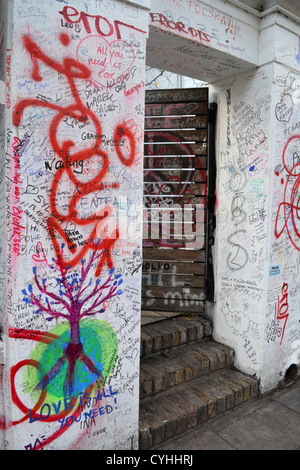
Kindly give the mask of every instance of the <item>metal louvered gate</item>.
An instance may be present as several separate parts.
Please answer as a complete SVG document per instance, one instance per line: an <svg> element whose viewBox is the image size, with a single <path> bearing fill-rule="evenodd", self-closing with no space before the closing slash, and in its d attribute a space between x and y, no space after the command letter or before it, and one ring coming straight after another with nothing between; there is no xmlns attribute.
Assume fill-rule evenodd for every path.
<svg viewBox="0 0 300 470"><path fill-rule="evenodd" d="M144 163L144 230L143 253L142 298L142 310L163 311L178 313L204 312L205 254L205 211L207 164L208 88L193 88L176 90L152 90L146 92Z"/></svg>

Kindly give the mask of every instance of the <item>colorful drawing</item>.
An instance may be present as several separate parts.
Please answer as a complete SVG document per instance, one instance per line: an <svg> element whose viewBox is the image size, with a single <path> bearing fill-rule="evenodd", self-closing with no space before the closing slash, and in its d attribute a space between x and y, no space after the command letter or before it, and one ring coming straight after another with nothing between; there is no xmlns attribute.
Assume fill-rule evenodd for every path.
<svg viewBox="0 0 300 470"><path fill-rule="evenodd" d="M24 35L23 44L32 61L32 81L43 82L43 75L46 66L64 76L70 89L71 102L66 107L37 98L20 100L15 106L13 114L13 123L17 128L25 118L24 113L27 108L33 108L36 117L37 110L42 109L51 119L49 127L49 141L55 155L59 157L61 163L55 167L49 193L49 212L45 225L55 256L50 263L41 241L36 243L36 252L31 257L33 264L33 281L22 290L23 300L30 308L34 308L34 315L43 317L45 323L55 324L47 331L14 328L10 328L9 334L11 338L31 340L38 342L30 352L29 357L16 363L11 369L11 385L12 401L24 416L12 422L12 426L28 421L61 422L61 428L34 446L34 450L44 447L68 429L71 423L80 421L81 411L90 396L106 384L114 369L118 356L118 340L112 326L102 318L114 297L122 295L122 275L116 273L111 251L119 237L118 226L111 232L107 231L107 221L113 210L109 203L87 216L78 211L77 207L82 197L88 197L89 193L104 190L103 178L107 174L110 162L107 150L103 148L102 127L97 115L84 104L76 84L77 80L90 80L92 72L89 67L68 56L60 63L43 52L30 35ZM116 156L125 167L131 166L136 161L136 144L134 136L125 121L121 121L112 131L114 141L123 143L114 147ZM90 123L95 129L95 137L88 148L79 149L69 137L65 139L61 131L66 119L72 119L79 124ZM77 193L69 196L67 212L60 204L58 196L66 180L77 188ZM98 162L98 172L90 178L87 174L83 179L76 169L92 160ZM120 40L111 43L111 50L115 60L122 60L125 42ZM62 45L67 48L71 38L63 32L59 37ZM16 381L21 372L26 390L21 393ZM80 234L80 243L67 229L69 223L74 228L73 233ZM30 395L31 407L25 404L24 393ZM119 182L112 183L112 189L118 188ZM117 66L114 60L110 67ZM65 408L60 407L64 400ZM102 270L106 264L107 271Z"/></svg>
<svg viewBox="0 0 300 470"><path fill-rule="evenodd" d="M47 286L47 278L39 280L37 268L33 267L34 279L38 294L34 292L34 288L31 284L21 292L24 296L23 301L37 307L36 314L47 314L46 319L50 321L54 319L63 319L69 322L58 327L62 332L55 345L48 346L41 356L39 363L42 369L42 376L35 389L42 389L52 387L52 382L59 376L62 381L63 371L66 366L65 377L62 388L64 397L74 394L75 374L77 368L77 375L82 382L82 373L86 381L94 381L99 378L105 382L104 372L107 372L101 348L101 337L98 338L99 328L91 326L86 327L81 331L81 322L84 317L91 317L105 312L105 303L116 295L121 295L122 291L119 287L123 281L120 275L114 275L114 267L110 271L109 276L103 284L98 277L95 282L92 277L88 279L102 253L97 252L97 243L95 249L88 262L84 258L81 262L81 272L72 274L70 269L64 267L61 262L64 246L62 246L60 254L52 267L58 274L56 287L58 293L49 290ZM117 344L113 344L114 354L113 352L114 363L116 359ZM91 347L90 353L95 357L90 358L84 346ZM89 375L85 377L85 368ZM51 365L49 370L43 370ZM105 329L102 324L103 334ZM90 336L94 338L90 341Z"/></svg>

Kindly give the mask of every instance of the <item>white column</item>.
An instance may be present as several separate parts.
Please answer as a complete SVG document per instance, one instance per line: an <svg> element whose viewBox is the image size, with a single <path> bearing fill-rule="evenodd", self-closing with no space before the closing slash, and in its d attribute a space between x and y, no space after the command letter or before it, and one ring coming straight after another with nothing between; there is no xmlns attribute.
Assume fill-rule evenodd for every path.
<svg viewBox="0 0 300 470"><path fill-rule="evenodd" d="M261 20L260 31L259 67L252 71L215 83L212 92L218 101L218 149L217 156L218 192L217 225L215 253L216 279L216 303L211 306L210 313L214 320L214 332L215 338L235 347L237 369L259 377L263 394L277 387L291 364L299 365L299 271L298 175L299 133L299 23L286 18L277 12L266 16Z"/></svg>
<svg viewBox="0 0 300 470"><path fill-rule="evenodd" d="M136 449L138 444L139 365L141 282L141 268L132 274L125 266L142 247L142 163L143 149L145 49L148 27L148 16L145 2L107 2L96 0L64 2L11 0L8 5L12 8L0 27L7 29L0 56L6 66L6 104L1 106L1 138L6 148L2 154L1 191L2 230L6 235L6 243L1 248L2 289L6 294L2 316L5 357L4 377L5 412L2 418L6 423L5 436L7 449ZM126 220L123 211L128 212L135 206L140 220L135 217L128 230L119 224ZM1 2L4 10L8 2Z"/></svg>

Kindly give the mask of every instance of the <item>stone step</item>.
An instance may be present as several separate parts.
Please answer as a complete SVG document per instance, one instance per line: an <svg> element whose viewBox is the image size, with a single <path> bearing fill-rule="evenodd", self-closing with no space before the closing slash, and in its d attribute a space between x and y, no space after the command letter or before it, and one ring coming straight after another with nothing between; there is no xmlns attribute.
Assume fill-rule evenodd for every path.
<svg viewBox="0 0 300 470"><path fill-rule="evenodd" d="M225 368L193 380L189 383L178 386L168 391L143 399L140 403L139 446L140 450L148 450L158 446L173 438L201 425L246 402L258 396L258 381L252 377L246 375L231 368Z"/></svg>
<svg viewBox="0 0 300 470"><path fill-rule="evenodd" d="M180 346L163 351L158 355L148 356L141 358L140 369L140 399L142 399L169 390L174 387L190 381L217 370L233 365L234 354L232 349L224 345L208 339L195 340Z"/></svg>
<svg viewBox="0 0 300 470"><path fill-rule="evenodd" d="M141 357L143 357L156 354L167 349L179 346L197 340L211 336L212 330L211 322L199 315L193 314L188 315L183 315L142 326L141 333Z"/></svg>

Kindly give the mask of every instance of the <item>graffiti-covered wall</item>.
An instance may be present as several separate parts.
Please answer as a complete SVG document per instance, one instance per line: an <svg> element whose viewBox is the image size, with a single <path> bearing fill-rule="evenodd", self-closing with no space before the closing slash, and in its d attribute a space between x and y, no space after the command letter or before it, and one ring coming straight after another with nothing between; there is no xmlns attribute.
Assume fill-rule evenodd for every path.
<svg viewBox="0 0 300 470"><path fill-rule="evenodd" d="M239 73L252 67L258 62L258 19L254 16L247 13L229 2L224 2L217 0L210 2L202 2L198 0L151 0L150 33L147 45L147 64L156 67L209 82L213 82L227 76Z"/></svg>
<svg viewBox="0 0 300 470"><path fill-rule="evenodd" d="M300 113L299 30L299 26L275 16L272 28L262 29L260 52L260 62L268 62L257 69L214 84L211 91L219 106L217 156L218 176L217 183L218 193L215 256L216 278L216 301L210 311L214 320L214 336L235 348L237 368L260 378L260 390L265 393L286 381L292 366L295 374L299 373L300 358L299 271L299 171Z"/></svg>
<svg viewBox="0 0 300 470"><path fill-rule="evenodd" d="M148 20L146 8L126 2L35 0L10 2L11 12L7 20L14 34L9 38L6 53L8 98L5 121L5 188L1 187L1 219L6 231L6 284L7 320L3 322L6 348L7 402L12 405L4 417L9 448L18 449L124 449L137 448L139 339L140 311L140 264L142 230L141 217L145 48ZM130 269L134 260L135 270Z"/></svg>
<svg viewBox="0 0 300 470"><path fill-rule="evenodd" d="M219 127L217 161L217 239L215 249L216 279L216 313L214 319L215 333L219 340L232 344L235 349L237 366L251 374L259 373L262 356L261 344L262 340L262 314L264 306L266 287L265 268L268 239L268 220L267 213L270 164L269 160L272 65L270 65L224 82L218 89L218 123Z"/></svg>
<svg viewBox="0 0 300 470"><path fill-rule="evenodd" d="M5 407L4 398L4 389L3 384L5 383L4 374L4 344L2 340L2 334L5 323L6 325L5 317L6 295L6 277L5 273L6 269L6 247L4 242L6 234L5 209L5 146L6 138L5 119L4 119L6 110L10 105L10 54L6 55L7 43L6 45L7 31L7 25L5 19L7 16L7 4L0 1L0 195L2 220L0 226L0 238L1 242L0 247L0 314L1 318L0 335L0 417L0 425L2 430L4 427L4 419L3 419ZM0 432L0 448L5 448L5 437L4 432Z"/></svg>
<svg viewBox="0 0 300 470"><path fill-rule="evenodd" d="M300 149L300 69L296 70L282 65L275 64L275 77L273 110L275 118L274 125L274 160L272 168L273 187L274 193L272 201L270 224L272 232L269 261L269 279L265 329L266 352L265 367L277 372L266 374L264 380L267 386L271 380L283 380L291 365L299 367L300 359L300 309L299 267L300 261L299 201ZM299 51L297 48L293 57L300 65L299 56Z"/></svg>

